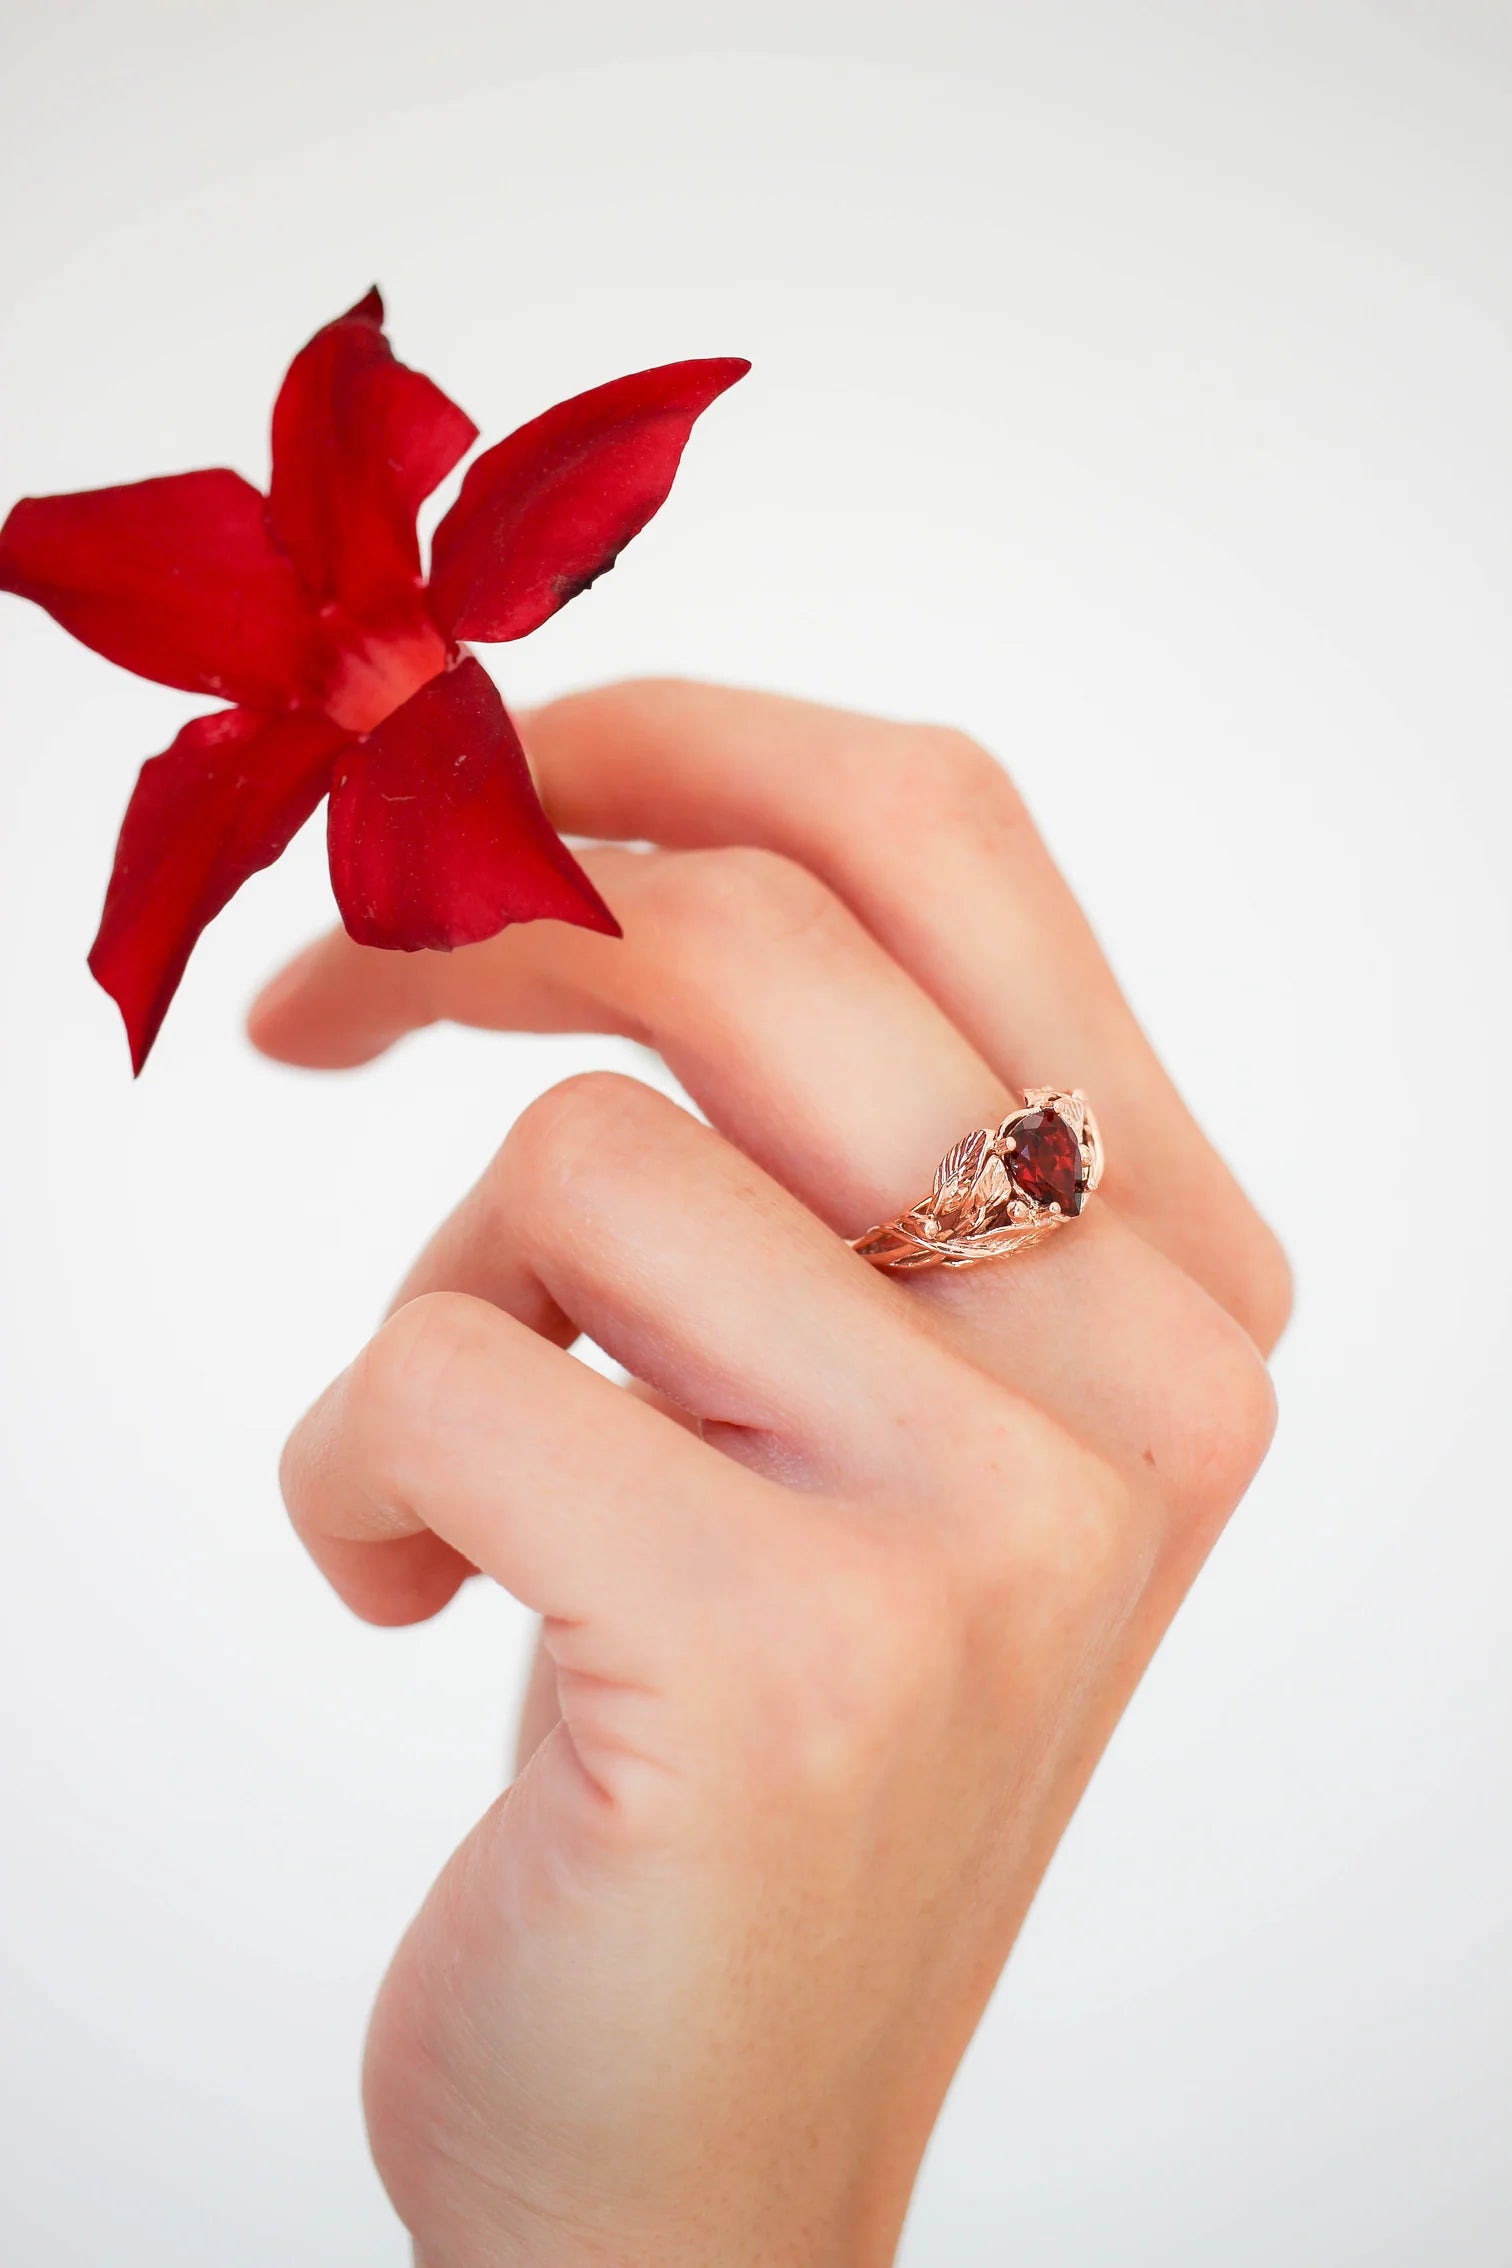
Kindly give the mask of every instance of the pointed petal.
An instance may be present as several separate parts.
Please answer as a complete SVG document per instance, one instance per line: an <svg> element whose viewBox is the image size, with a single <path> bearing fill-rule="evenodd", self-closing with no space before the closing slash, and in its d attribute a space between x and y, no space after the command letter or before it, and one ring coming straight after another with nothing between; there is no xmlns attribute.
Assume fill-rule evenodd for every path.
<svg viewBox="0 0 1512 2268"><path fill-rule="evenodd" d="M683 362L633 374L561 403L483 454L469 470L456 502L436 530L430 591L436 619L456 637L507 641L531 632L614 564L617 554L657 511L669 492L684 447L697 416L750 369L741 358Z"/></svg>
<svg viewBox="0 0 1512 2268"><path fill-rule="evenodd" d="M249 876L278 857L328 789L333 758L345 736L326 719L311 715L267 716L235 709L196 719L184 728L168 751L143 765L123 823L98 935L88 957L92 973L121 1009L136 1071L140 1072L198 936Z"/></svg>
<svg viewBox="0 0 1512 2268"><path fill-rule="evenodd" d="M332 882L347 930L359 943L407 950L446 949L487 939L512 921L553 918L618 935L618 924L543 814L517 736L492 680L470 656L426 685L338 761L328 814Z"/></svg>
<svg viewBox="0 0 1512 2268"><path fill-rule="evenodd" d="M312 676L313 612L292 569L267 532L263 497L235 472L217 468L105 489L21 500L0 529L0 587L32 600L81 641L124 668L175 687L267 707L282 706L305 689Z"/></svg>
<svg viewBox="0 0 1512 2268"><path fill-rule="evenodd" d="M413 593L420 577L415 517L420 505L478 438L476 426L431 381L396 360L384 335L382 300L375 290L312 338L291 364L274 407L270 523L317 602L335 601L364 622L384 617Z"/></svg>

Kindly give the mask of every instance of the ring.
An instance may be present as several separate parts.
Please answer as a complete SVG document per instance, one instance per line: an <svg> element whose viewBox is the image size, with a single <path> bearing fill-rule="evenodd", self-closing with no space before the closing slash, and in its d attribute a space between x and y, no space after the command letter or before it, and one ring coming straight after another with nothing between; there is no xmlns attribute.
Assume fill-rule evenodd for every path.
<svg viewBox="0 0 1512 2268"><path fill-rule="evenodd" d="M902 1272L938 1266L957 1267L1022 1251L1077 1216L1103 1176L1104 1152L1095 1117L1081 1090L1025 1089L1023 1106L996 1126L971 1131L941 1161L930 1195L901 1216L849 1241L854 1252L879 1268Z"/></svg>

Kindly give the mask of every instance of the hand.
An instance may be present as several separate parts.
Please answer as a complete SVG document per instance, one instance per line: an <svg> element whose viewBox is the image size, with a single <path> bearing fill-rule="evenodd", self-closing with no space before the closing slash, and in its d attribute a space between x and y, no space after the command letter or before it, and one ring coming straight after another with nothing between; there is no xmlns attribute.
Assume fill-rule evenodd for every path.
<svg viewBox="0 0 1512 2268"><path fill-rule="evenodd" d="M367 953L337 935L302 957L253 1011L258 1043L291 1062L350 1065L440 1016L503 1029L626 1031L656 1046L713 1126L621 1077L572 1079L533 1106L412 1274L397 1311L294 1433L283 1476L291 1513L318 1562L356 1611L385 1622L428 1616L477 1568L542 1613L547 1698L527 1765L449 1864L398 1952L378 2002L367 2054L368 2119L378 2166L426 2268L593 2262L621 2268L868 2268L891 2258L926 2137L1055 1844L1157 1640L1269 1442L1273 1404L1262 1360L1288 1309L1285 1263L1141 1038L1086 925L997 764L957 736L691 685L640 685L562 700L525 725L548 810L564 830L665 847L590 851L585 863L625 926L623 943L543 923L448 958ZM1004 1116L1026 1081L1086 1089L1110 1152L1104 1190L1079 1222L1014 1260L899 1282L873 1273L840 1240L912 1203L959 1134ZM658 1398L623 1393L562 1351L583 1330Z"/></svg>

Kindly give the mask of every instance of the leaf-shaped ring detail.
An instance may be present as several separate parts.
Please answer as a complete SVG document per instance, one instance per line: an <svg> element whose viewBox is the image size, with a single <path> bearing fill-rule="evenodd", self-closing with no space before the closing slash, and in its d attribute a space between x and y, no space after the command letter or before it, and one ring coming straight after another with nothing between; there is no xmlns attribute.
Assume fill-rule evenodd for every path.
<svg viewBox="0 0 1512 2268"><path fill-rule="evenodd" d="M994 1127L975 1129L955 1144L940 1163L930 1195L898 1217L849 1241L858 1255L880 1268L900 1273L938 1266L961 1266L1022 1251L1078 1216L1103 1177L1104 1155L1098 1124L1083 1092L1044 1087L1025 1089L1023 1106Z"/></svg>

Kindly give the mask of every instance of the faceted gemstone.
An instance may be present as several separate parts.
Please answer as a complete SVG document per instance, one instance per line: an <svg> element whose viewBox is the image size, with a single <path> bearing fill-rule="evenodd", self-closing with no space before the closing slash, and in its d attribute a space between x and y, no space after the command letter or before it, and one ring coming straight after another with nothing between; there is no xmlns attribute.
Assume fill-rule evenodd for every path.
<svg viewBox="0 0 1512 2268"><path fill-rule="evenodd" d="M1082 1202L1080 1146L1067 1122L1057 1112L1041 1110L1027 1113L1013 1122L1009 1131L1016 1145L1006 1161L1013 1178L1024 1194L1042 1205L1057 1203L1067 1216L1080 1212Z"/></svg>

